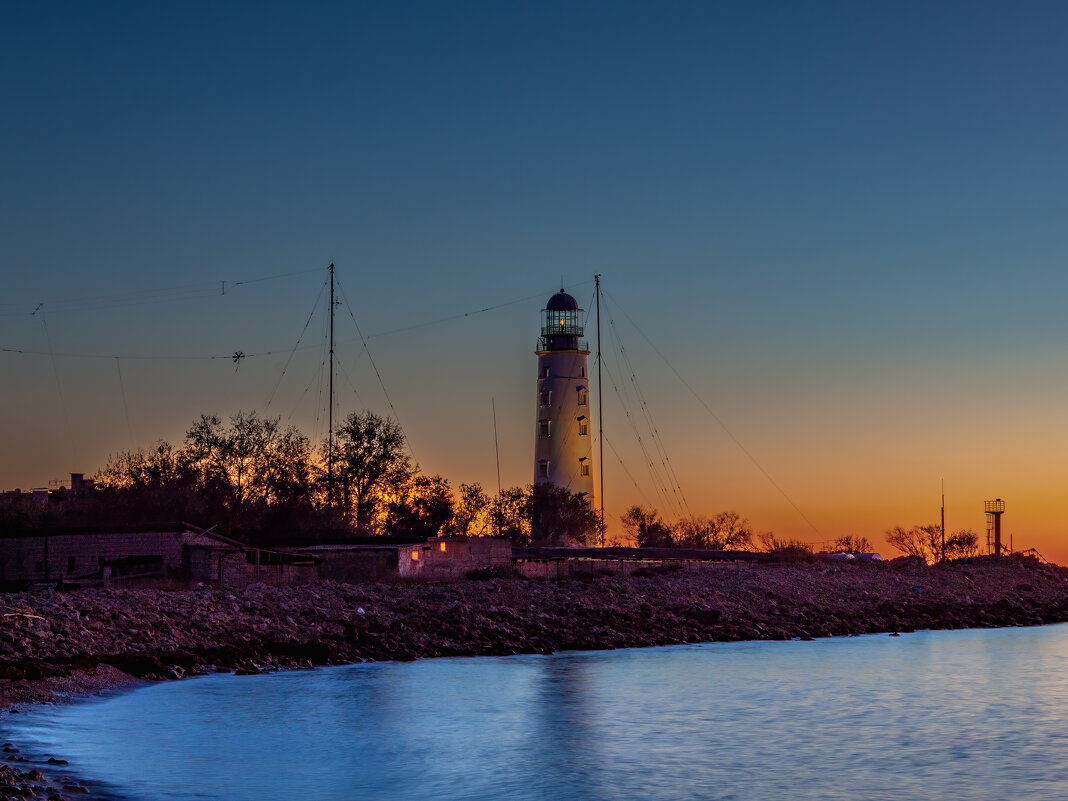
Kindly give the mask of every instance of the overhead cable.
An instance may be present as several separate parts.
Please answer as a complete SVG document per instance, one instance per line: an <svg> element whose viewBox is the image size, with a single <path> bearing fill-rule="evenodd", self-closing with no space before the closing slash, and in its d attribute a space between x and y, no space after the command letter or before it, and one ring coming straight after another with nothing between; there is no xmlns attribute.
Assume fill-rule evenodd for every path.
<svg viewBox="0 0 1068 801"><path fill-rule="evenodd" d="M818 528L804 513L792 499L726 425L722 419L687 380L682 375L645 333L633 318L609 295L605 293L620 312L625 316L658 356L663 360L676 377L710 415L727 435L807 524L818 534L822 537L822 533Z"/></svg>

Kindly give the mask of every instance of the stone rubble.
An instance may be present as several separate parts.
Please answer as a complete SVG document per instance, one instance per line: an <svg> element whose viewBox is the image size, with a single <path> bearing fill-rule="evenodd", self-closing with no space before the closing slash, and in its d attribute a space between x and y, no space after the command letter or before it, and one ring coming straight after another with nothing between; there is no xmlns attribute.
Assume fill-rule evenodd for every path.
<svg viewBox="0 0 1068 801"><path fill-rule="evenodd" d="M441 584L313 584L290 588L252 585L239 592L202 586L192 590L107 589L0 596L0 709L19 702L54 700L57 693L78 694L135 680L172 680L214 669L245 674L346 662L624 648L696 642L799 639L934 629L1031 625L1068 621L1068 570L1025 557L979 558L930 567L915 559L874 562L719 563L699 569L650 569L647 575L589 577L585 580L537 581L509 578ZM0 765L0 798L85 798L85 787L43 782L9 765ZM19 754L7 753L7 762L21 762Z"/></svg>

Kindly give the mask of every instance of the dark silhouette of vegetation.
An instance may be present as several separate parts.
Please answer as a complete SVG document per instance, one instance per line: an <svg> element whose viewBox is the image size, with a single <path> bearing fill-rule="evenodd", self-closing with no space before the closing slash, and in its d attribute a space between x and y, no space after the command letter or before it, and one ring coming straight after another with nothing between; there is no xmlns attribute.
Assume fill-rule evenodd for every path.
<svg viewBox="0 0 1068 801"><path fill-rule="evenodd" d="M930 564L942 560L942 530L938 524L916 525L907 530L900 526L895 527L886 532L887 542L907 556L920 557ZM945 535L945 558L949 560L979 555L978 538L974 531L964 529Z"/></svg>
<svg viewBox="0 0 1068 801"><path fill-rule="evenodd" d="M874 551L872 544L866 537L853 535L843 535L836 539L832 546L832 551L856 554L859 553L870 553Z"/></svg>
<svg viewBox="0 0 1068 801"><path fill-rule="evenodd" d="M697 517L686 518L669 525L663 521L655 510L636 505L629 508L624 514L621 521L624 530L639 547L680 548L692 548L716 550L750 550L753 546L754 531L750 522L735 512L722 512L711 518Z"/></svg>
<svg viewBox="0 0 1068 801"><path fill-rule="evenodd" d="M552 484L538 484L527 492L526 515L530 522L530 538L533 543L552 545L591 545L595 543L595 535L599 531L600 517L585 497Z"/></svg>
<svg viewBox="0 0 1068 801"><path fill-rule="evenodd" d="M328 502L332 505L340 494L340 510L358 533L373 534L383 505L388 497L398 497L407 483L411 481L417 471L407 454L404 435L397 422L368 411L350 414L336 431L333 453L333 480L327 488ZM327 470L324 480L329 481L331 471ZM327 447L324 443L324 460Z"/></svg>
<svg viewBox="0 0 1068 801"><path fill-rule="evenodd" d="M813 554L813 544L794 538L779 538L769 531L759 536L760 545L762 550L784 561L791 561L808 558Z"/></svg>
<svg viewBox="0 0 1068 801"><path fill-rule="evenodd" d="M7 531L46 528L136 529L185 520L258 546L339 542L374 536L408 542L441 535L506 536L518 544L590 544L599 528L599 518L586 499L561 487L546 485L507 488L491 498L479 483L461 484L456 494L445 477L423 474L410 457L403 433L394 420L367 411L350 414L336 430L332 450L324 443L317 449L297 428L282 426L280 420L240 411L225 421L214 415L201 415L190 427L181 446L161 441L149 447L117 453L96 475L94 490L53 492L44 504L28 493L0 494L0 528Z"/></svg>
<svg viewBox="0 0 1068 801"><path fill-rule="evenodd" d="M627 510L621 519L623 530L632 538L638 547L663 548L675 547L674 535L670 526L666 524L654 510L635 505Z"/></svg>

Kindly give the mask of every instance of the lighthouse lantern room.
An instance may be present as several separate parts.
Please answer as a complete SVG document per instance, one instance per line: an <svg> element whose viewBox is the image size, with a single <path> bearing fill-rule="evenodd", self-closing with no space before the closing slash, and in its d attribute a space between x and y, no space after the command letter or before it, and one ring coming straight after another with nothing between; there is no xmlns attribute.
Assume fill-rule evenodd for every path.
<svg viewBox="0 0 1068 801"><path fill-rule="evenodd" d="M593 503L593 458L587 361L589 350L583 340L582 311L573 297L562 290L551 297L542 313L542 325L536 353L538 358L537 403L535 442L535 484L551 483L587 497Z"/></svg>

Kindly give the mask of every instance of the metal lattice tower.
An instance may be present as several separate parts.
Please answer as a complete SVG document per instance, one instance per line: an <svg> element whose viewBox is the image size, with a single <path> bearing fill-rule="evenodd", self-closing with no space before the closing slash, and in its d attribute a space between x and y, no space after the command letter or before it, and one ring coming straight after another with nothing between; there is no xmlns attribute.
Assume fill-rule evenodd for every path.
<svg viewBox="0 0 1068 801"><path fill-rule="evenodd" d="M987 550L996 557L1000 557L1002 553L1001 534L1001 516L1005 511L1005 502L999 499L985 501L985 510L987 518Z"/></svg>

